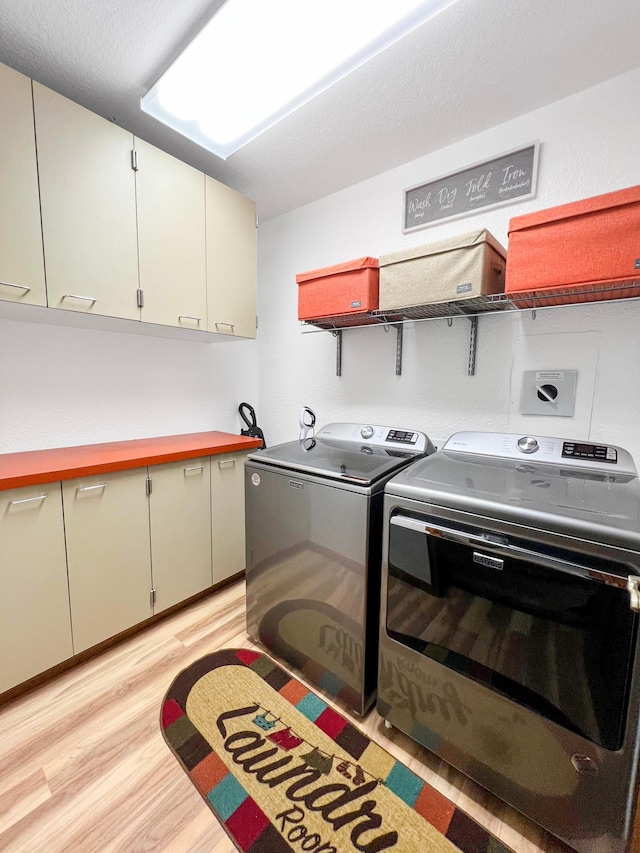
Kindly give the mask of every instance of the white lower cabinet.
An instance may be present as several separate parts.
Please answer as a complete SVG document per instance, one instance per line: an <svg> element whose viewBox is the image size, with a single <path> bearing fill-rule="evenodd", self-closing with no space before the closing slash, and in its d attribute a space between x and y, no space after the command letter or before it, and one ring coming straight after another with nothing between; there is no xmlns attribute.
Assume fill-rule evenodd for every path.
<svg viewBox="0 0 640 853"><path fill-rule="evenodd" d="M0 492L0 693L69 658L73 654L63 527L60 482Z"/></svg>
<svg viewBox="0 0 640 853"><path fill-rule="evenodd" d="M216 584L246 569L245 534L244 475L244 463L248 454L244 452L233 452L212 457L211 466L211 491L213 574L213 583Z"/></svg>
<svg viewBox="0 0 640 853"><path fill-rule="evenodd" d="M0 693L7 690L193 596L245 570L244 483L245 451L204 457L0 492Z"/></svg>
<svg viewBox="0 0 640 853"><path fill-rule="evenodd" d="M212 586L210 482L211 461L209 457L150 466L149 475L151 483L150 506L151 553L154 596L154 612L158 613Z"/></svg>
<svg viewBox="0 0 640 853"><path fill-rule="evenodd" d="M154 615L151 600L151 567L146 467L62 482L74 651L77 654Z"/></svg>

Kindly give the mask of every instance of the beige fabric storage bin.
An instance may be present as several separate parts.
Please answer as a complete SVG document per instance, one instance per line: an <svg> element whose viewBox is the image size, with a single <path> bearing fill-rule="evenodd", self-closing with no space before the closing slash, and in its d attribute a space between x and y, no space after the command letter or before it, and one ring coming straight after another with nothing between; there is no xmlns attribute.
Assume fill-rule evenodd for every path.
<svg viewBox="0 0 640 853"><path fill-rule="evenodd" d="M439 302L447 302L503 292L505 279L506 251L488 231L483 229L445 240L379 257L379 310L385 311Z"/></svg>

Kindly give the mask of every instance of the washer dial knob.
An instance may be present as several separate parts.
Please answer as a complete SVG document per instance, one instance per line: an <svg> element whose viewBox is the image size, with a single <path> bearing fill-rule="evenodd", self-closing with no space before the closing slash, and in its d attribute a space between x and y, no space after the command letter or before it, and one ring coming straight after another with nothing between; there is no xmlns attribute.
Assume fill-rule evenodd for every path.
<svg viewBox="0 0 640 853"><path fill-rule="evenodd" d="M529 453L533 453L539 449L539 445L538 441L534 438L529 436L524 436L518 439L517 446L521 452L529 454Z"/></svg>
<svg viewBox="0 0 640 853"><path fill-rule="evenodd" d="M374 430L372 426L362 426L360 433L363 439L367 439L371 438L374 434Z"/></svg>

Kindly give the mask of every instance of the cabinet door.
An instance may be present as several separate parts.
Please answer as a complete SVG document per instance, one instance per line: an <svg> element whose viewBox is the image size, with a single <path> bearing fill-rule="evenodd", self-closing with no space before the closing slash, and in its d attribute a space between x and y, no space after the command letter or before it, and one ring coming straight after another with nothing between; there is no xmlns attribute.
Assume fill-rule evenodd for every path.
<svg viewBox="0 0 640 853"><path fill-rule="evenodd" d="M136 139L137 168L136 177L140 272L140 285L144 294L143 321L194 329L206 330L206 286L204 177L202 173L140 139Z"/></svg>
<svg viewBox="0 0 640 853"><path fill-rule="evenodd" d="M0 64L0 197L2 201L0 205L0 299L32 304L46 305L46 298L38 190L31 82L28 78L5 66Z"/></svg>
<svg viewBox="0 0 640 853"><path fill-rule="evenodd" d="M74 650L78 653L152 616L148 499L146 492L147 468L63 481L63 495Z"/></svg>
<svg viewBox="0 0 640 853"><path fill-rule="evenodd" d="M135 179L131 161L133 142L132 134L34 82L34 105L48 302L50 307L131 319L140 319L137 297L138 281L135 199Z"/></svg>
<svg viewBox="0 0 640 853"><path fill-rule="evenodd" d="M0 492L0 693L71 657L73 655L60 483Z"/></svg>
<svg viewBox="0 0 640 853"><path fill-rule="evenodd" d="M212 585L210 485L210 462L209 457L153 466L148 469L151 482L150 515L153 586L155 590L155 612L158 613L190 597Z"/></svg>
<svg viewBox="0 0 640 853"><path fill-rule="evenodd" d="M232 189L206 176L207 290L209 331L251 338L256 338L256 296L257 262L256 208L254 203Z"/></svg>
<svg viewBox="0 0 640 853"><path fill-rule="evenodd" d="M245 570L246 563L245 548L244 464L247 454L237 452L212 456L211 465L213 577L213 583L216 584L237 573Z"/></svg>

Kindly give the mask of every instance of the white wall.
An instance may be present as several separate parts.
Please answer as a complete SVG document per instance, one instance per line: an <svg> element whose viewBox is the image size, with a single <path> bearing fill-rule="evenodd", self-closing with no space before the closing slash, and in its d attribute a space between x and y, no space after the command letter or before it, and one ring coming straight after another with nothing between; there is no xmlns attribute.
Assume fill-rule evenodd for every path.
<svg viewBox="0 0 640 853"><path fill-rule="evenodd" d="M81 328L0 318L0 453L203 431L215 429L238 433L241 425L237 410L238 402L257 399L256 343L252 341L232 341L214 344L89 328Z"/></svg>
<svg viewBox="0 0 640 853"><path fill-rule="evenodd" d="M629 448L640 467L640 383L637 366L640 362L640 303L632 302L538 311L535 320L529 310L479 318L476 376L467 376L469 320L456 318L450 328L444 319L404 325L403 376L395 376L396 332L375 328L344 331L342 377L335 377L336 340L327 332L305 333L297 318L296 273L368 255L375 256L485 227L507 247L508 222L512 216L640 183L637 157L640 114L631 108L640 89L639 70L510 122L261 225L259 232L260 403L259 418L270 444L296 438L299 407L307 404L316 410L319 425L335 420L372 422L422 429L440 441L458 429L509 430L608 441ZM537 197L529 200L402 235L403 189L491 157L537 139L541 142ZM519 414L522 369L577 369L579 373L575 415L570 418L527 418Z"/></svg>
<svg viewBox="0 0 640 853"><path fill-rule="evenodd" d="M431 155L261 225L259 232L259 342L201 343L26 321L0 313L0 453L212 429L240 432L237 404L245 400L253 404L270 445L297 437L299 408L306 403L316 410L320 424L334 420L365 421L424 429L436 440L460 428L525 431L517 409L519 373L524 367L580 370L575 419L548 419L548 434L607 440L629 448L640 465L639 305L635 302L541 311L533 321L530 312L480 318L475 377L467 376L469 322L465 319L431 321L405 326L403 376L395 377L395 332L379 328L347 331L343 337L343 376L335 377L335 339L327 332L304 334L297 318L296 273L366 255L375 256L485 226L506 245L508 221L514 215L638 183L637 141L640 136L640 113L632 108L640 88L640 72L634 72ZM542 140L537 198L404 235L401 231L403 189L536 139ZM554 352L552 364L543 363L540 353Z"/></svg>

